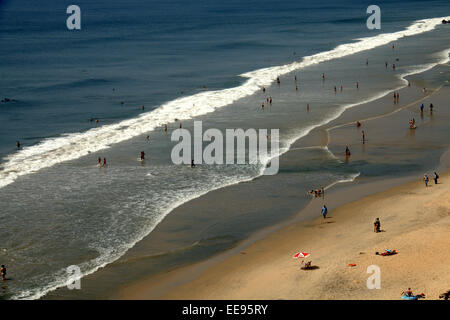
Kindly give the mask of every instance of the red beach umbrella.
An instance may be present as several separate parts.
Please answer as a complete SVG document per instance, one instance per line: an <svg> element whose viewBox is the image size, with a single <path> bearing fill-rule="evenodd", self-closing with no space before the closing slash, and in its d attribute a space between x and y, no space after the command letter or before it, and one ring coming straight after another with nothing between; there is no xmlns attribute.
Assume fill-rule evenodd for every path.
<svg viewBox="0 0 450 320"><path fill-rule="evenodd" d="M312 254L305 252L299 252L297 253L294 255L293 254L293 258L297 259L298 258L306 258Z"/></svg>

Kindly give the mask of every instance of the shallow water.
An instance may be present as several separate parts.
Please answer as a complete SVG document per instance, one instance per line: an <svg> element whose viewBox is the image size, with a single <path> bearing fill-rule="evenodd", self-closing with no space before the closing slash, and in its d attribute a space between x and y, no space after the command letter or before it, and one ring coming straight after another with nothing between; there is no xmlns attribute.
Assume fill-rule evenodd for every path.
<svg viewBox="0 0 450 320"><path fill-rule="evenodd" d="M174 208L213 189L253 179L260 174L262 165L197 166L196 170L172 164L170 133L178 124L169 123L169 136L162 133L161 124L183 118L183 127L192 130L192 120L202 120L204 128L280 128L280 149L285 152L292 143L315 127L336 118L347 108L381 96L391 89L406 85L399 76L428 68L447 57L444 52L450 29L439 25L435 30L398 40L394 51L385 38L376 39L385 45L350 55L316 64L295 65L256 72L246 85L240 74L264 67L279 66L363 36L374 36L365 27L358 14L361 8L352 0L338 8L331 8L319 3L312 6L290 3L273 9L269 3L247 4L253 10L236 10L237 3L200 2L186 8L188 14L179 15L177 2L161 4L127 3L127 10L118 3L105 8L101 18L90 13L102 2L78 4L87 12L85 30L75 34L56 28L59 9L49 1L39 8L29 5L23 16L29 23L46 15L45 24L26 28L22 22L10 23L20 6L14 1L3 4L0 37L10 40L10 45L0 49L9 63L1 65L0 89L18 101L1 104L0 154L4 155L0 196L0 215L4 222L0 228L2 248L1 261L7 264L14 279L8 286L5 297L36 298L64 283L67 265L78 264L85 274L115 260L151 231ZM410 167L392 165L387 172L381 164L354 163L347 165L326 149L318 147L294 150L282 158L279 174L271 178L271 185L284 187L267 190L267 184L249 183L250 197L259 199L257 207L247 198L227 200L196 216L188 216L176 226L167 242L148 254L167 257L155 263L155 271L177 265L189 255L198 259L228 247L251 232L291 216L310 200L303 195L313 186L325 186L362 175L367 176L397 175L420 169L413 160ZM395 20L387 14L382 32L396 32L412 24L414 19L439 16L442 10L419 11L413 4L403 18ZM137 118L142 104L150 110L179 96L182 89L184 99ZM93 125L86 120L91 116L98 117L101 125L110 124L87 132ZM100 169L96 165L98 156L108 158L109 167ZM15 153L11 147L18 138L26 148ZM272 96L273 104L261 111L260 104L268 96ZM397 72L383 68L386 61L397 64ZM148 155L144 164L136 160L142 149ZM311 30L311 20L320 18L326 21ZM269 84L278 73L282 74L281 85ZM185 256L166 253L188 247ZM298 21L298 16L308 8L304 21ZM294 74L297 75L299 91L295 91ZM266 95L256 87L266 84ZM215 89L234 88L245 85L224 93ZM222 216L221 206L229 207L226 215ZM326 81L319 79L322 72L326 72ZM12 54L26 45L27 50ZM305 111L307 102L311 108L309 114ZM331 25L334 30L323 37Z"/></svg>

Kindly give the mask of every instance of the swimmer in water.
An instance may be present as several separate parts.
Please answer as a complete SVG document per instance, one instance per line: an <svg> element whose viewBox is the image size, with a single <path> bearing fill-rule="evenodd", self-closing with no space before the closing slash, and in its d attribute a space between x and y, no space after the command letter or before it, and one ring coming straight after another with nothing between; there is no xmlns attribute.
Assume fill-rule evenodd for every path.
<svg viewBox="0 0 450 320"><path fill-rule="evenodd" d="M358 121L357 120L356 125L358 128L361 126L361 123Z"/></svg>
<svg viewBox="0 0 450 320"><path fill-rule="evenodd" d="M264 94L266 90L264 86L262 89L262 90Z"/></svg>
<svg viewBox="0 0 450 320"><path fill-rule="evenodd" d="M368 65L368 59L366 59L366 65Z"/></svg>
<svg viewBox="0 0 450 320"><path fill-rule="evenodd" d="M326 74L322 73L322 80L325 80L325 75Z"/></svg>
<svg viewBox="0 0 450 320"><path fill-rule="evenodd" d="M297 78L295 74L294 79L294 81L297 82Z"/></svg>
<svg viewBox="0 0 450 320"><path fill-rule="evenodd" d="M167 124L164 124L164 132L167 133Z"/></svg>
<svg viewBox="0 0 450 320"><path fill-rule="evenodd" d="M336 95L337 90L335 85L334 87L334 91Z"/></svg>
<svg viewBox="0 0 450 320"><path fill-rule="evenodd" d="M347 145L346 148L345 153L346 157L349 157L351 154L349 149Z"/></svg>
<svg viewBox="0 0 450 320"><path fill-rule="evenodd" d="M280 84L280 79L281 78L277 77L277 84Z"/></svg>
<svg viewBox="0 0 450 320"><path fill-rule="evenodd" d="M388 66L388 62L386 60L385 65L386 70Z"/></svg>
<svg viewBox="0 0 450 320"><path fill-rule="evenodd" d="M142 151L140 153L140 158L141 162L143 160L145 160L145 153L146 152Z"/></svg>
<svg viewBox="0 0 450 320"><path fill-rule="evenodd" d="M146 139L148 142L150 137L148 135L147 134Z"/></svg>
<svg viewBox="0 0 450 320"><path fill-rule="evenodd" d="M356 84L356 88L359 89L359 82L357 80Z"/></svg>
<svg viewBox="0 0 450 320"><path fill-rule="evenodd" d="M106 158L104 158L103 161L103 166L106 166L107 165L106 160Z"/></svg>
<svg viewBox="0 0 450 320"><path fill-rule="evenodd" d="M396 68L396 65L394 63L393 65L393 69L395 72Z"/></svg>
<svg viewBox="0 0 450 320"><path fill-rule="evenodd" d="M192 158L191 162L191 166L190 164L191 168L192 168L196 167L195 166L194 160Z"/></svg>
<svg viewBox="0 0 450 320"><path fill-rule="evenodd" d="M269 102L269 104L272 104L272 97L270 97Z"/></svg>
<svg viewBox="0 0 450 320"><path fill-rule="evenodd" d="M340 86L340 90L342 93L343 89L343 86L341 84Z"/></svg>
<svg viewBox="0 0 450 320"><path fill-rule="evenodd" d="M306 107L308 113L310 111L310 107L308 103L307 105L307 109Z"/></svg>
<svg viewBox="0 0 450 320"><path fill-rule="evenodd" d="M143 106L142 104L141 109L144 110L145 108L144 104Z"/></svg>
<svg viewBox="0 0 450 320"><path fill-rule="evenodd" d="M102 161L101 157L98 157L98 164L101 168L102 165Z"/></svg>
<svg viewBox="0 0 450 320"><path fill-rule="evenodd" d="M0 270L0 275L2 279L2 281L5 281L6 280L6 276L7 272L5 265L1 265Z"/></svg>
<svg viewBox="0 0 450 320"><path fill-rule="evenodd" d="M298 91L298 86L296 86L296 91Z"/></svg>
<svg viewBox="0 0 450 320"><path fill-rule="evenodd" d="M179 127L181 130L182 127L182 123L180 122Z"/></svg>
<svg viewBox="0 0 450 320"><path fill-rule="evenodd" d="M16 141L16 145L17 149L20 149L21 143L20 145L20 141Z"/></svg>

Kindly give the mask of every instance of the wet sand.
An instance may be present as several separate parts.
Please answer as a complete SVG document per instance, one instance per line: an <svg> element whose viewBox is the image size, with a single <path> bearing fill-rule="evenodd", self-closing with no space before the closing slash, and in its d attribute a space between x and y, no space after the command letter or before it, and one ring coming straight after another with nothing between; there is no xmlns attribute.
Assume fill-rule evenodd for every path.
<svg viewBox="0 0 450 320"><path fill-rule="evenodd" d="M363 166L379 165L381 170L391 169L393 178L389 179L389 170L383 180L366 176L360 177L353 183L340 185L327 191L326 202L330 212L326 220L319 218L305 221L304 217L319 216L322 200L315 199L293 219L258 232L232 249L205 261L137 281L125 286L117 293L112 294L113 298L139 299L398 299L402 290L410 286L415 293L425 292L427 299L437 299L439 293L450 289L445 267L450 263L449 247L450 240L446 234L450 225L450 214L448 174L441 174L441 183L425 189L421 176L411 166L411 176L395 179L396 166L389 167L389 163L409 162L403 158L408 151L433 167L443 171L448 170L448 144L442 136L442 132L449 127L450 113L446 105L449 95L448 86L424 95L416 87L401 89L402 108L392 113L387 109L392 107L392 99L389 95L374 103L384 109L382 115L375 113L362 119L363 111L348 112L323 128L312 131L310 141L322 141L325 134L329 149L339 158L346 162L343 152L348 144L352 152L349 162L362 162ZM381 290L367 290L366 281L370 274L366 273L367 266L377 264L381 269ZM319 268L309 271L300 270L299 261L292 259L292 255L299 250L312 253L312 263ZM440 110L422 117L417 113L418 103L429 104L430 99ZM375 252L395 248L400 254L388 257L376 256ZM374 233L372 223L376 217L380 217L384 233ZM412 132L408 127L408 119L415 117L419 128ZM368 142L361 144L361 130L366 130ZM359 119L363 125L358 130L354 125L355 119ZM303 140L297 146L309 145ZM354 263L357 267L348 267L348 263Z"/></svg>
<svg viewBox="0 0 450 320"><path fill-rule="evenodd" d="M236 255L209 269L197 279L175 289L164 295L163 299L399 299L401 291L411 287L414 293L425 293L427 299L437 299L440 293L450 290L450 276L447 271L450 260L450 239L448 235L450 228L450 174L441 175L440 184L425 188L423 181L415 181L351 203L330 212L328 219L318 218L312 221L289 226L252 245L240 254ZM370 275L366 272L369 265L378 265L381 271L381 289L368 290L365 283ZM300 261L291 257L298 251L310 252L312 264L317 270L300 270ZM126 298L146 298L145 288L130 287L123 292ZM395 248L399 254L391 256L380 256L373 253ZM380 217L382 233L374 233L372 223L376 217ZM350 262L357 266L349 267Z"/></svg>
<svg viewBox="0 0 450 320"><path fill-rule="evenodd" d="M221 278L240 282L240 271L233 266L236 262L241 268L241 257L250 255L263 267L265 259L273 259L259 249L251 249L261 244L273 251L279 251L289 245L281 243L288 235L288 230L300 228L307 237L294 241L309 241L305 246L297 245L288 250L310 250L309 235L324 237L324 243L338 243L327 230L337 223L345 229L352 230L351 217L360 214L352 211L348 215L348 224L335 219L343 211L339 207L399 185L419 179L423 174L423 168L438 168L439 172L447 171L450 155L448 143L450 112L446 106L450 89L432 81L438 73L448 72L448 64L418 75L411 85L400 90L400 105L394 105L391 94L372 102L349 109L340 117L324 126L316 128L307 136L297 141L280 160L280 168L302 166L297 162L298 154L308 148L317 148L325 152L329 151L348 167L353 167L362 174L353 182L335 184L327 189L325 200L330 212L329 224L315 226L320 220L311 220L320 215L323 199L311 199L298 189L298 177L290 172L273 176L263 176L251 181L216 190L186 203L175 209L144 239L117 261L82 279L82 290L69 290L62 288L48 294L44 299L96 299L100 298L131 299L192 298L191 289L198 293L197 299L211 298L206 280L211 275L216 276L214 287L216 298L226 298L233 292ZM427 110L422 118L417 113L418 105L423 102L427 107L431 100L436 107L433 116ZM233 236L236 224L249 226L249 234L245 239L237 241L242 235ZM408 127L408 119L416 117L418 128L413 133ZM245 293L238 290L233 298L250 298L251 287ZM291 252L285 252L277 258L291 264ZM351 148L352 156L345 160L344 152L346 144ZM258 277L256 264L245 264L249 270L256 268L251 273ZM372 215L364 224L364 228L371 232ZM363 145L361 141L361 130L365 130L368 141ZM420 85L429 86L429 91L423 95ZM362 128L356 128L355 120L361 120ZM315 247L313 254L315 260L319 253ZM343 244L340 254L349 249ZM279 243L270 241L274 237L279 237ZM356 239L348 235L350 243ZM321 266L315 273L325 269ZM255 290L260 293L260 288L256 286ZM216 234L226 234L217 238ZM313 154L311 160L316 161Z"/></svg>

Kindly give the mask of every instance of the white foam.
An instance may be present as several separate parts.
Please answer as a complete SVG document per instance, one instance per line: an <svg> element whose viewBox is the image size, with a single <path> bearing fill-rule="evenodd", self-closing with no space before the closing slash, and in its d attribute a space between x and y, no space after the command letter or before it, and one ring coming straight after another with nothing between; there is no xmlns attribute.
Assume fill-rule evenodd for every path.
<svg viewBox="0 0 450 320"><path fill-rule="evenodd" d="M281 66L260 69L240 75L248 80L240 86L228 89L204 92L170 101L151 111L132 119L122 121L116 124L106 125L80 133L66 134L56 138L46 139L34 146L26 147L15 153L5 157L2 170L0 172L0 188L14 182L18 177L35 172L62 162L72 160L109 147L114 144L127 140L153 130L165 124L174 122L176 119L183 120L189 119L212 112L258 91L261 87L270 85L277 77L308 66L353 54L374 48L402 38L430 31L440 24L442 19L450 19L447 17L441 17L416 21L404 30L392 33L380 34L376 36L359 39L352 43L342 44L331 50L305 57L301 61Z"/></svg>

